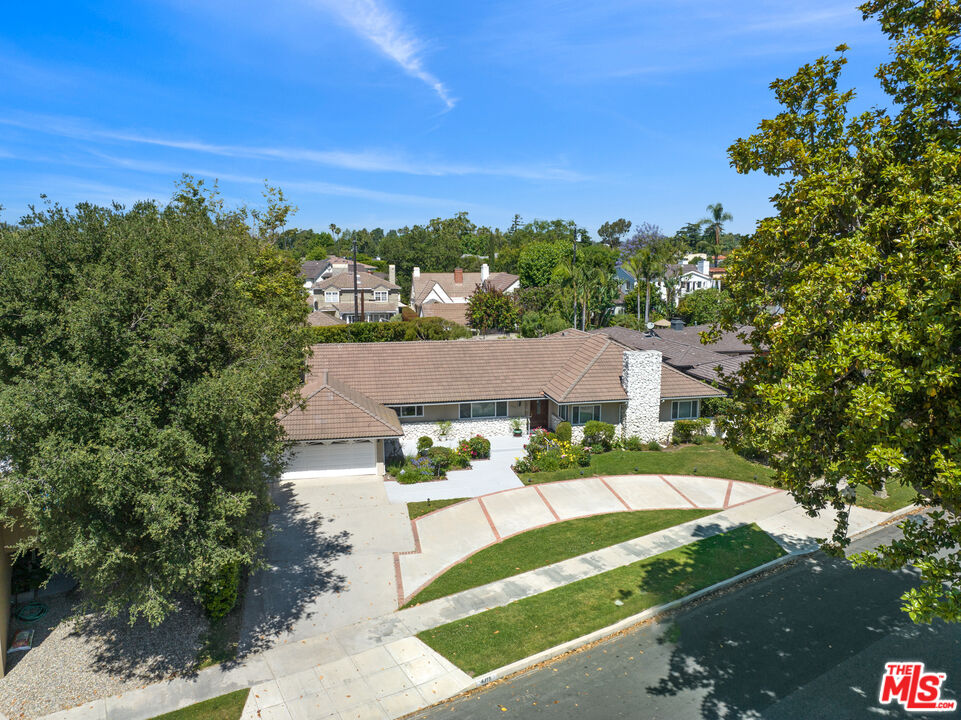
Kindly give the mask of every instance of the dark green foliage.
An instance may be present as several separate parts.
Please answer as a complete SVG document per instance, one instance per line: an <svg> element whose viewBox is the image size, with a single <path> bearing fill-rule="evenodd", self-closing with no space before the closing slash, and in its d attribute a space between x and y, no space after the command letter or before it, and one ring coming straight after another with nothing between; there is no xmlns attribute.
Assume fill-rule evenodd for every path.
<svg viewBox="0 0 961 720"><path fill-rule="evenodd" d="M706 418L676 420L673 425L672 440L675 443L695 442L700 438L704 436L706 429L710 421Z"/></svg>
<svg viewBox="0 0 961 720"><path fill-rule="evenodd" d="M572 428L570 422L564 421L559 423L555 429L555 434L558 440L570 443L572 435Z"/></svg>
<svg viewBox="0 0 961 720"><path fill-rule="evenodd" d="M0 231L0 427L16 429L0 434L0 456L9 462L0 482L0 505L7 519L15 519L34 533L23 545L41 549L46 566L77 578L89 605L113 614L124 613L158 623L169 613L178 594L199 597L227 566L249 567L262 544L263 518L270 506L266 482L280 473L284 435L275 418L301 383L309 336L303 321L308 310L295 264L249 223L247 213L226 211L198 185L185 180L171 204L138 203L128 210L80 204L73 213L53 204L28 216L20 229ZM273 218L261 215L261 225L273 225Z"/></svg>
<svg viewBox="0 0 961 720"><path fill-rule="evenodd" d="M484 333L493 329L511 332L515 329L519 318L517 307L512 296L485 284L477 289L469 298L466 313L467 321L469 326Z"/></svg>
<svg viewBox="0 0 961 720"><path fill-rule="evenodd" d="M598 447L606 451L611 449L615 431L614 426L609 423L593 420L586 423L584 429L584 434L583 445L594 447Z"/></svg>
<svg viewBox="0 0 961 720"><path fill-rule="evenodd" d="M430 481L435 478L435 471L428 457L419 457L407 461L396 475L397 481L402 484L411 484Z"/></svg>
<svg viewBox="0 0 961 720"><path fill-rule="evenodd" d="M229 563L223 567L219 573L204 589L202 595L202 604L208 616L213 620L219 620L227 615L236 605L239 598L240 570L238 563Z"/></svg>
<svg viewBox="0 0 961 720"><path fill-rule="evenodd" d="M313 343L383 342L391 342L425 340L444 340L470 337L470 331L462 325L439 318L418 318L409 321L363 322L340 325L311 328Z"/></svg>
<svg viewBox="0 0 961 720"><path fill-rule="evenodd" d="M646 445L638 436L631 436L624 439L623 444L623 449L630 451L641 451L645 449Z"/></svg>
<svg viewBox="0 0 961 720"><path fill-rule="evenodd" d="M731 302L730 295L724 290L719 290L712 288L705 288L692 291L681 299L677 307L677 315L689 324L710 324L719 322L726 305Z"/></svg>
<svg viewBox="0 0 961 720"><path fill-rule="evenodd" d="M420 454L424 454L427 450L433 446L433 440L428 436L420 436L417 441L417 449Z"/></svg>
<svg viewBox="0 0 961 720"><path fill-rule="evenodd" d="M520 326L520 334L524 337L541 337L552 334L571 327L571 321L566 319L556 312L552 313L527 312L522 315Z"/></svg>
<svg viewBox="0 0 961 720"><path fill-rule="evenodd" d="M664 448L656 441L652 440L648 444L646 449L652 451L660 451Z"/></svg>
<svg viewBox="0 0 961 720"><path fill-rule="evenodd" d="M476 453L476 457L483 459L490 458L491 444L489 440L479 435L469 439L468 444L471 450Z"/></svg>
<svg viewBox="0 0 961 720"><path fill-rule="evenodd" d="M456 453L450 448L443 446L434 446L427 450L426 457L435 477L442 477L452 466L457 460Z"/></svg>

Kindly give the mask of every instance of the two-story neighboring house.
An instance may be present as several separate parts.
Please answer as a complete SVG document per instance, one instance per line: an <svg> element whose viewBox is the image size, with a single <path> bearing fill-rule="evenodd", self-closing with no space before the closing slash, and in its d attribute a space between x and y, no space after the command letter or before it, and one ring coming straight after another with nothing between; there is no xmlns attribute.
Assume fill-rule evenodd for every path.
<svg viewBox="0 0 961 720"><path fill-rule="evenodd" d="M328 314L347 323L362 321L375 322L387 321L399 313L400 301L400 288L394 281L394 266L390 265L389 279L385 279L377 274L362 271L356 272L357 306L355 315L355 274L351 272L341 272L315 282L310 290L312 294L308 299L314 311Z"/></svg>
<svg viewBox="0 0 961 720"><path fill-rule="evenodd" d="M481 265L481 272L464 272L461 268L457 268L451 273L421 273L420 267L414 267L412 275L411 304L421 317L439 317L466 325L466 310L469 299L479 286L486 284L506 294L514 293L519 287L519 276L503 272L490 273L487 263Z"/></svg>

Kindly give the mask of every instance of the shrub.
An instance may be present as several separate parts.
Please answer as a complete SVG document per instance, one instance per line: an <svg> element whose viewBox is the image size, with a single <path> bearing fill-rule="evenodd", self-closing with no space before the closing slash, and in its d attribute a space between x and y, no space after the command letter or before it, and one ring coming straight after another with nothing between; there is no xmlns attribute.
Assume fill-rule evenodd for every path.
<svg viewBox="0 0 961 720"><path fill-rule="evenodd" d="M547 472L552 472L561 469L562 461L559 450L551 449L540 456L536 461L540 471Z"/></svg>
<svg viewBox="0 0 961 720"><path fill-rule="evenodd" d="M657 441L653 440L647 444L647 449L651 451L661 451L662 449L661 445Z"/></svg>
<svg viewBox="0 0 961 720"><path fill-rule="evenodd" d="M453 425L451 421L447 420L443 420L437 422L438 432L441 437L445 437L449 434L451 430Z"/></svg>
<svg viewBox="0 0 961 720"><path fill-rule="evenodd" d="M694 442L696 438L703 437L710 420L704 418L684 420L678 420L674 422L672 437L674 443Z"/></svg>
<svg viewBox="0 0 961 720"><path fill-rule="evenodd" d="M623 444L625 450L632 451L641 451L645 449L645 443L637 436L631 436L624 439Z"/></svg>
<svg viewBox="0 0 961 720"><path fill-rule="evenodd" d="M472 452L472 457L481 458L485 459L490 457L491 444L489 440L480 435L477 435L469 440L468 443L469 447Z"/></svg>
<svg viewBox="0 0 961 720"><path fill-rule="evenodd" d="M584 430L583 446L599 447L606 451L610 450L614 436L615 429L612 424L593 420L586 423Z"/></svg>
<svg viewBox="0 0 961 720"><path fill-rule="evenodd" d="M433 440L428 436L420 436L417 441L417 447L418 453L422 454L426 451L433 446Z"/></svg>
<svg viewBox="0 0 961 720"><path fill-rule="evenodd" d="M426 455L427 459L436 477L442 477L445 473L456 461L455 457L456 453L450 448L442 446L435 446L428 449Z"/></svg>
<svg viewBox="0 0 961 720"><path fill-rule="evenodd" d="M558 424L555 430L556 437L561 441L570 442L572 435L572 428L569 422L564 421Z"/></svg>
<svg viewBox="0 0 961 720"><path fill-rule="evenodd" d="M239 599L240 569L238 563L229 563L223 567L215 579L204 588L202 602L205 611L212 620L219 620L226 616L236 605Z"/></svg>
<svg viewBox="0 0 961 720"><path fill-rule="evenodd" d="M416 458L408 462L397 475L397 481L403 484L411 484L429 481L434 479L434 472L427 458Z"/></svg>
<svg viewBox="0 0 961 720"><path fill-rule="evenodd" d="M531 441L525 447L527 454L525 458L518 459L514 465L514 471L520 473L550 471L575 467L587 467L590 463L590 453L582 446L560 440L551 434L540 429L531 434Z"/></svg>

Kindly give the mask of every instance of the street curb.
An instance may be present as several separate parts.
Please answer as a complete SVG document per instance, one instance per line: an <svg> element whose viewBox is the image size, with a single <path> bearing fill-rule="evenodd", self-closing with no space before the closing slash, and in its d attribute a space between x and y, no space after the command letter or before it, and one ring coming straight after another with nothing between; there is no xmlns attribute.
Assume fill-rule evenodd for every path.
<svg viewBox="0 0 961 720"><path fill-rule="evenodd" d="M572 651L698 599L706 595L719 591L753 576L808 555L815 553L819 548L794 551L673 601L648 609L610 625L489 672L475 679L471 686L465 688L463 692L476 689Z"/></svg>

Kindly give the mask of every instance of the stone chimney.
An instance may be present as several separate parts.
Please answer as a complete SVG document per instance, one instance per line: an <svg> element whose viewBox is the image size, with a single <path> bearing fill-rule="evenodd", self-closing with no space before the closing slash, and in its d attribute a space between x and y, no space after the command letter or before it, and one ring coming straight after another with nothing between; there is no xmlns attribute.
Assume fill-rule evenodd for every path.
<svg viewBox="0 0 961 720"><path fill-rule="evenodd" d="M420 277L420 269L418 266L414 266L412 272L412 276L415 280L416 279Z"/></svg>
<svg viewBox="0 0 961 720"><path fill-rule="evenodd" d="M454 282L458 285L463 284L463 269L458 267L454 269Z"/></svg>
<svg viewBox="0 0 961 720"><path fill-rule="evenodd" d="M488 280L489 276L489 266L487 263L483 263L480 268L481 284L483 284Z"/></svg>
<svg viewBox="0 0 961 720"><path fill-rule="evenodd" d="M388 279L391 284L396 284L396 268L395 264L389 264L388 269Z"/></svg>
<svg viewBox="0 0 961 720"><path fill-rule="evenodd" d="M622 384L627 395L627 404L623 419L623 433L625 437L636 436L646 443L652 440L663 440L660 422L661 368L662 356L660 351L624 351L623 359Z"/></svg>

